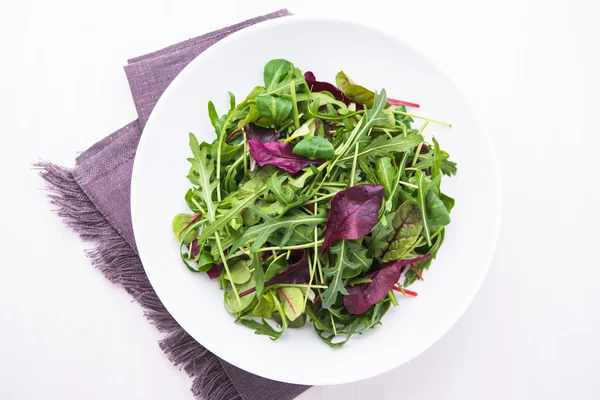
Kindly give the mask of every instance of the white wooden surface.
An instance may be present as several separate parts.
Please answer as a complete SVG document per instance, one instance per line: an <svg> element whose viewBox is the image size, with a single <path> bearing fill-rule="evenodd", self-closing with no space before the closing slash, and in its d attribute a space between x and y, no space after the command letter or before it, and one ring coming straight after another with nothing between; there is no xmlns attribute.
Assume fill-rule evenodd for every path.
<svg viewBox="0 0 600 400"><path fill-rule="evenodd" d="M0 247L2 254L0 285L0 399L191 399L189 378L170 364L156 344L160 334L144 320L140 309L123 290L109 283L89 263L82 251L85 247L50 211L39 179L29 165L40 158L71 166L77 153L136 117L122 66L126 59L283 6L300 15L334 15L380 27L403 38L439 64L466 94L497 146L503 178L503 225L495 261L477 299L456 326L432 348L409 364L375 379L342 386L312 388L299 399L531 399L599 399L600 319L600 263L597 256L600 221L598 210L598 167L599 129L596 121L600 104L600 59L598 50L600 3L592 0L507 0L500 2L470 0L374 1L219 1L215 2L146 0L88 2L60 0L3 0L0 16L0 106L2 141L0 148Z"/></svg>

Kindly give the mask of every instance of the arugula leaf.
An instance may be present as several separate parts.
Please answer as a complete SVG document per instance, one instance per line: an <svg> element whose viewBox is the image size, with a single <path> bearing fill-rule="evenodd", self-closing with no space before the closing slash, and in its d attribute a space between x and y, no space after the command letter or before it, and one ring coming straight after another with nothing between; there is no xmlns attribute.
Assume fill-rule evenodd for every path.
<svg viewBox="0 0 600 400"><path fill-rule="evenodd" d="M235 251L242 245L253 239L250 249L251 252L256 252L276 231L281 230L285 231L284 237L279 242L281 247L285 245L297 227L304 225L313 227L318 224L326 221L326 217L310 215L294 215L296 216L284 217L277 219L270 219L260 224L251 227L242 234L239 239L234 242L230 251Z"/></svg>
<svg viewBox="0 0 600 400"><path fill-rule="evenodd" d="M282 336L284 330L278 331L269 325L263 317L262 319L262 323L250 318L242 318L235 321L246 326L251 329L255 330L255 334L260 335L264 335L269 336L271 340L276 340Z"/></svg>
<svg viewBox="0 0 600 400"><path fill-rule="evenodd" d="M193 157L187 159L192 165L188 177L191 183L198 186L198 193L202 199L206 207L207 217L210 222L214 221L216 209L212 199L212 194L216 189L218 182L214 181L212 177L215 170L214 162L208 156L208 147L199 145L198 141L194 134L190 133L190 147L192 151Z"/></svg>
<svg viewBox="0 0 600 400"><path fill-rule="evenodd" d="M378 157L375 162L377 175L378 179L378 183L384 187L385 191L385 196L386 200L389 199L392 194L393 189L396 179L397 172L397 168L393 166L389 157Z"/></svg>

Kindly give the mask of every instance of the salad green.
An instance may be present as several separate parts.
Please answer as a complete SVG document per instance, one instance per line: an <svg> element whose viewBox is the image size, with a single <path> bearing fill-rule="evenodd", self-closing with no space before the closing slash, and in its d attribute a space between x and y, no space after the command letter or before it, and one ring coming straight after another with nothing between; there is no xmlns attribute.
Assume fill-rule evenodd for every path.
<svg viewBox="0 0 600 400"><path fill-rule="evenodd" d="M237 322L275 340L288 329L310 323L323 341L333 347L343 346L351 337L376 326L390 307L400 305L395 293L412 296L417 294L406 288L416 281L431 264L443 242L454 200L440 190L442 176L455 175L457 168L435 138L429 144L422 134L430 122L451 125L409 113L406 107L419 107L413 103L388 98L384 89L377 93L356 84L342 71L336 77L336 84L318 81L312 72L303 73L289 61L277 59L267 63L264 69L264 85L255 87L239 104L231 92L229 110L220 117L211 101L208 106L208 114L217 138L211 143L201 142L190 132L191 166L188 177L192 186L184 196L191 213L177 215L173 220L173 230L180 244L182 262L194 273L205 273L223 289L225 310L236 316ZM423 122L418 129L412 126L416 119Z"/></svg>

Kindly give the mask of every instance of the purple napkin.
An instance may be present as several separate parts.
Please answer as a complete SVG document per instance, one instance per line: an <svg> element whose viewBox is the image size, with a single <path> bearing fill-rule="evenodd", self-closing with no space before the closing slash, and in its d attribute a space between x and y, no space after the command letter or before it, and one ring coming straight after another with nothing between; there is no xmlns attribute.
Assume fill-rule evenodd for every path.
<svg viewBox="0 0 600 400"><path fill-rule="evenodd" d="M68 169L49 163L39 163L40 174L47 182L52 203L58 207L57 211L67 224L85 240L93 241L96 247L88 253L92 262L112 282L121 284L143 308L147 319L166 335L159 345L174 364L181 367L193 378L192 393L197 399L210 400L255 400L272 399L285 400L292 399L307 390L307 386L291 385L262 378L239 369L220 359L204 348L183 330L167 311L154 291L146 276L137 253L131 222L130 207L130 185L134 156L144 126L154 106L166 88L188 63L213 44L232 33L254 24L270 19L291 15L286 9L249 20L169 47L147 55L131 59L125 68L139 119L130 123L94 145L79 156L73 169Z"/></svg>

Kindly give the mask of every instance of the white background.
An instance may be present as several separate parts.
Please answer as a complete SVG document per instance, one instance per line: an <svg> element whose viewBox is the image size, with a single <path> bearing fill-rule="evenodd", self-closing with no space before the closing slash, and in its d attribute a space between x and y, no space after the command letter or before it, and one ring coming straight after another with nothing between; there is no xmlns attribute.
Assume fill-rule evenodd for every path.
<svg viewBox="0 0 600 400"><path fill-rule="evenodd" d="M42 190L43 184L29 165L40 158L69 166L79 152L136 117L122 66L126 59L285 6L299 15L332 15L369 24L399 36L437 62L465 93L495 143L500 160L503 189L503 224L495 261L476 300L456 326L427 352L401 368L374 379L342 386L312 388L300 400L333 399L592 399L600 398L600 264L597 253L600 236L598 159L600 106L599 1L554 0L479 0L361 1L354 4L348 1L215 1L123 0L84 1L2 0L0 19L0 191L0 399L191 399L189 377L171 365L156 344L160 336L122 289L109 283L91 266L82 251L87 247L53 214ZM360 51L337 39L328 44L332 51Z"/></svg>

